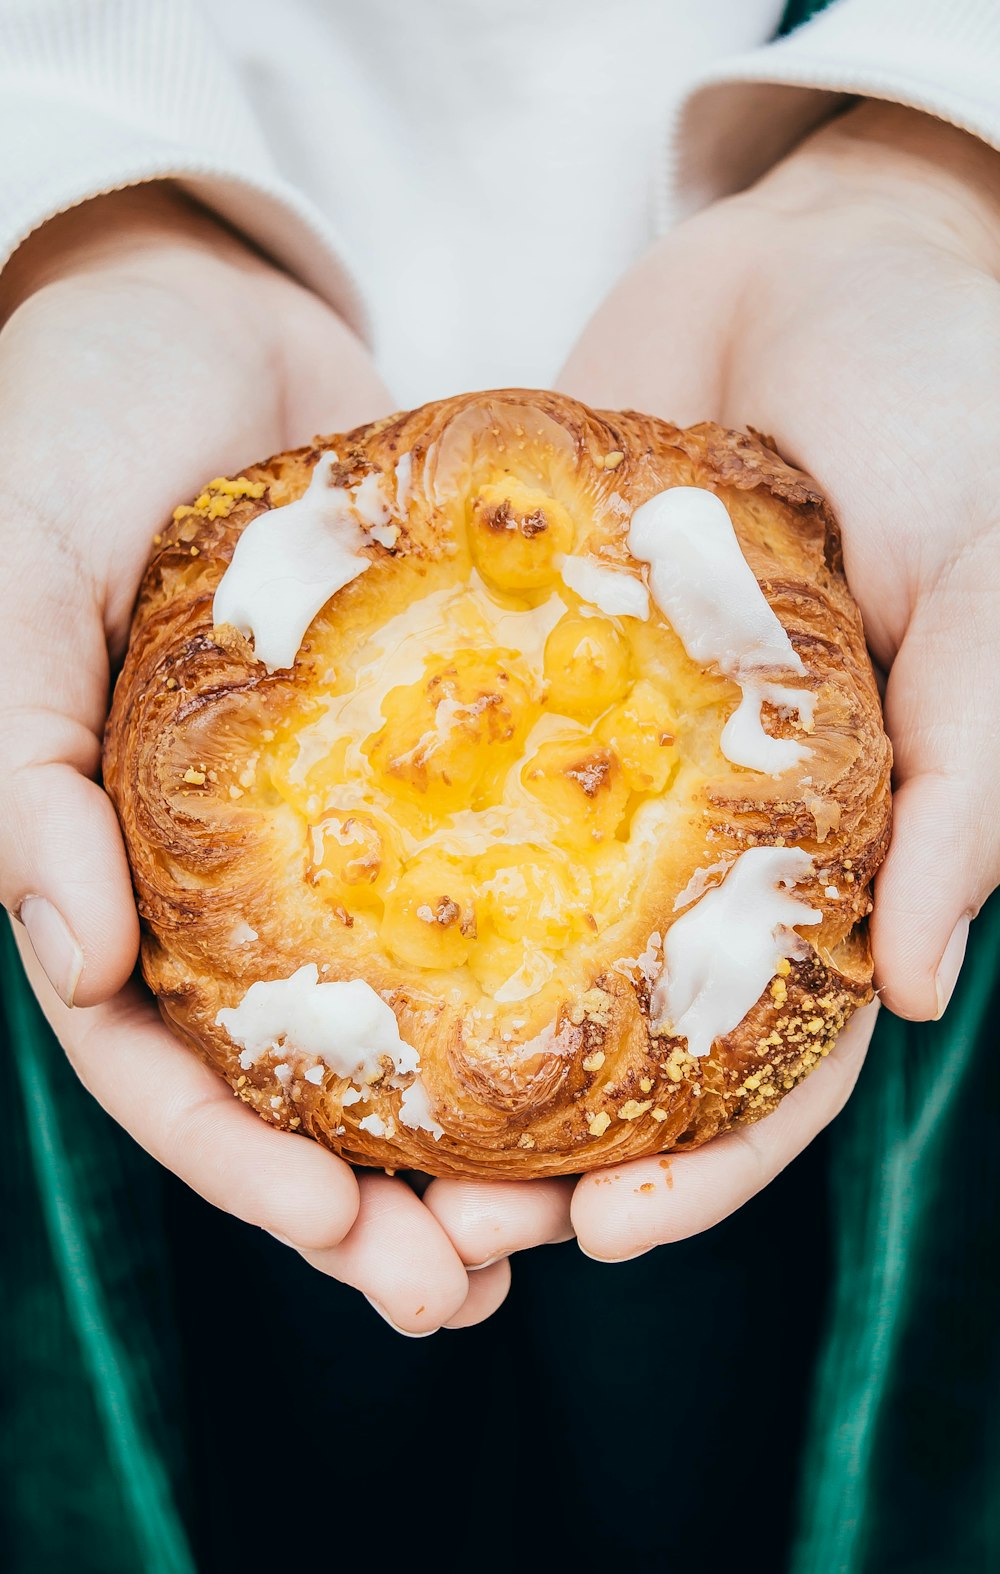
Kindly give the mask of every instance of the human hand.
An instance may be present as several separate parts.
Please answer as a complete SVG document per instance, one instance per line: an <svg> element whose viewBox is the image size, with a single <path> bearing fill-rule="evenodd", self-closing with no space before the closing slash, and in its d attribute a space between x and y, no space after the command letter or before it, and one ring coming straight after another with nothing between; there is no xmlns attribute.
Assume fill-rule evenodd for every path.
<svg viewBox="0 0 1000 1574"><path fill-rule="evenodd" d="M148 993L130 978L137 955L138 927L126 858L114 810L97 783L111 669L125 648L134 599L153 535L178 499L196 494L205 479L306 440L315 430L348 429L393 407L364 350L334 312L176 194L157 188L116 194L56 220L19 251L0 284L0 445L5 457L0 539L5 575L0 597L0 896L10 912L31 983L80 1078L107 1110L151 1153L217 1206L283 1237L318 1268L360 1289L392 1323L413 1334L474 1323L492 1312L506 1294L510 1266L501 1260L470 1277L465 1265L568 1232L568 1205L561 1188L543 1186L509 1206L504 1188L480 1188L489 1228L466 1216L456 1244L404 1180L353 1170L317 1144L262 1123L163 1026ZM438 1182L436 1196L448 1202L450 1182Z"/></svg>
<svg viewBox="0 0 1000 1574"><path fill-rule="evenodd" d="M920 1020L942 1014L962 963L970 919L1000 879L1000 736L997 732L1000 610L1000 463L993 420L1000 344L1000 157L961 132L895 106L864 103L825 127L752 189L707 210L658 243L621 283L585 331L561 377L560 387L594 405L646 409L682 424L706 418L767 431L787 457L820 481L841 521L848 579L863 613L869 645L887 680L884 711L896 759L893 840L877 883L871 931L880 999L900 1015ZM833 1055L767 1119L669 1163L650 1159L586 1178L577 1186L571 1214L583 1249L602 1258L623 1258L705 1228L740 1205L807 1144L846 1099L860 1066L874 1019L870 1009L845 1032Z"/></svg>

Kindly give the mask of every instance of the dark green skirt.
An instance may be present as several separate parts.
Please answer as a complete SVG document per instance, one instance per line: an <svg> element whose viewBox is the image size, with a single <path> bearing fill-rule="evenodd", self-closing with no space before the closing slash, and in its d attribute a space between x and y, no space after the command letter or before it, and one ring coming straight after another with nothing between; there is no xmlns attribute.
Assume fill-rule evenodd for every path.
<svg viewBox="0 0 1000 1574"><path fill-rule="evenodd" d="M589 1263L571 1243L516 1259L510 1300L487 1325L422 1341L399 1339L353 1293L309 1270L291 1251L202 1203L137 1149L79 1087L36 1008L4 929L3 1010L9 1059L4 1129L2 1303L4 1567L14 1574L207 1574L301 1559L386 1567L421 1545L443 1569L553 1560L586 1568L610 1556L629 1569L734 1568L777 1574L980 1574L1000 1568L999 1060L996 1029L1000 899L974 924L967 965L944 1022L918 1026L883 1016L857 1091L842 1118L764 1194L709 1234L614 1268ZM542 1531L526 1530L520 1511L530 1505Z"/></svg>

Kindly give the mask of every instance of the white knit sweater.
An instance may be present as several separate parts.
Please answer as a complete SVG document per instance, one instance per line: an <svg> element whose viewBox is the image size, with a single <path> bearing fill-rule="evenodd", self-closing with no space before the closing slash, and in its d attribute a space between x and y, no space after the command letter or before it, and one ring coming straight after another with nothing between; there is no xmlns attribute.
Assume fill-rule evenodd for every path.
<svg viewBox="0 0 1000 1574"><path fill-rule="evenodd" d="M179 180L345 313L371 340L379 365L401 404L477 386L547 383L598 299L655 233L718 195L744 187L850 95L872 95L921 108L1000 146L1000 0L841 0L784 40L769 43L784 9L779 0L434 0L0 0L0 266L29 232L65 208L112 188L168 176Z"/></svg>

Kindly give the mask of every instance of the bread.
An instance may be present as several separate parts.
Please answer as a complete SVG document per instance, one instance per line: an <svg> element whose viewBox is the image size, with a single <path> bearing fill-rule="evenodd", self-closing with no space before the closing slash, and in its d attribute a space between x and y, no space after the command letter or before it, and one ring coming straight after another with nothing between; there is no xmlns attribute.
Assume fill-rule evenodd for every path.
<svg viewBox="0 0 1000 1574"><path fill-rule="evenodd" d="M597 412L552 393L510 390L448 399L278 456L210 484L156 536L106 734L104 778L123 825L143 927L142 968L169 1025L267 1121L311 1135L355 1163L457 1176L526 1177L578 1172L685 1145L764 1115L828 1053L847 1017L873 994L866 925L872 880L888 844L891 759L859 615L844 580L837 524L817 487L760 438L705 423L686 430L635 412Z"/></svg>

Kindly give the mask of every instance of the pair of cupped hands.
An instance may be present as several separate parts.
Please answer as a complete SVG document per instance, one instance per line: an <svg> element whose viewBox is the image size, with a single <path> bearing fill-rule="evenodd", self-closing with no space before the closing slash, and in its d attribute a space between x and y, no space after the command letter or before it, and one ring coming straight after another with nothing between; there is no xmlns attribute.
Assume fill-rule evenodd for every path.
<svg viewBox="0 0 1000 1574"><path fill-rule="evenodd" d="M669 1176L654 1157L574 1181L431 1182L420 1197L403 1179L354 1170L317 1144L267 1126L168 1032L134 973L139 930L119 826L98 779L111 672L122 655L152 533L206 478L395 408L366 351L333 310L168 187L154 187L101 198L51 223L20 249L0 282L0 449L5 457L0 505L0 889L41 1005L85 1086L145 1148L212 1203L278 1236L319 1270L359 1289L399 1331L419 1334L481 1322L505 1299L513 1252L570 1238L600 1261L623 1260L712 1226L768 1183L845 1104L862 1064L878 1007L858 1013L830 1057L765 1120L672 1160ZM707 208L651 248L587 325L555 386L601 408L633 407L684 424L703 419L762 429L827 491L842 524L847 571L885 687L886 718L896 757L892 848L878 878L871 932L881 1001L905 1017L926 1021L943 1013L961 965L970 920L1000 878L1000 439L1000 157L958 130L897 107L864 103L830 122L748 191Z"/></svg>

